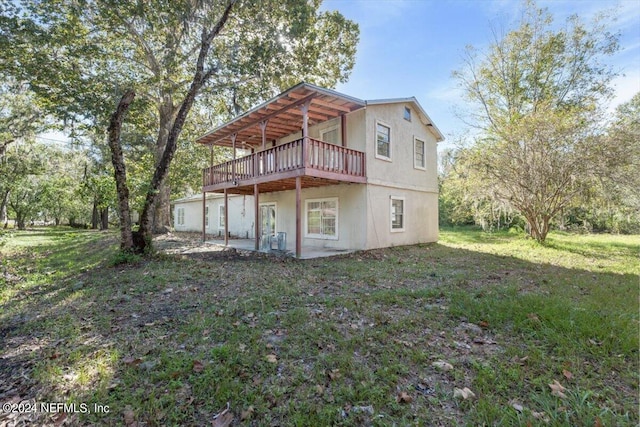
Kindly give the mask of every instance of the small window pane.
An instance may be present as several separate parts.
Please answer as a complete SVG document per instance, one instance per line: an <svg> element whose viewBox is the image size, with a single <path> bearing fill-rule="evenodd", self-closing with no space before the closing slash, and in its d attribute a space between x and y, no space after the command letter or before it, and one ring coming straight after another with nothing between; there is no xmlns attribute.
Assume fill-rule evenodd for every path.
<svg viewBox="0 0 640 427"><path fill-rule="evenodd" d="M390 128L384 125L378 124L377 127L377 154L385 157L390 158Z"/></svg>
<svg viewBox="0 0 640 427"><path fill-rule="evenodd" d="M404 200L398 199L392 199L391 204L392 202L391 209L391 217L392 229L400 229L404 228L403 217L403 210Z"/></svg>
<svg viewBox="0 0 640 427"><path fill-rule="evenodd" d="M425 166L424 151L425 153L425 145L424 141L421 141L416 139L415 142L415 166L418 167L424 168Z"/></svg>
<svg viewBox="0 0 640 427"><path fill-rule="evenodd" d="M404 113L404 119L410 121L411 121L411 112L410 108L406 107L405 106Z"/></svg>

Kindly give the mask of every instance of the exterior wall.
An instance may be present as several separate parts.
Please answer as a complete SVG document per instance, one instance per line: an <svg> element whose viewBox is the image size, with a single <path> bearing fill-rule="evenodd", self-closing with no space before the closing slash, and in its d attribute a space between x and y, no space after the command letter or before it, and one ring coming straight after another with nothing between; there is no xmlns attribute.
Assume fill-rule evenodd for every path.
<svg viewBox="0 0 640 427"><path fill-rule="evenodd" d="M229 196L229 230L232 236L243 238L254 238L255 221L254 220L254 205L253 196ZM187 199L189 200L178 201L174 203L173 211L174 219L174 229L177 231L202 232L202 198ZM206 205L208 208L209 215L208 227L206 227L206 233L213 236L224 235L224 223L220 228L220 206L224 206L224 197L220 196L212 197L208 195ZM184 208L185 212L183 225L177 224L178 218L178 208Z"/></svg>
<svg viewBox="0 0 640 427"><path fill-rule="evenodd" d="M361 184L342 184L330 186L303 189L301 193L302 205L302 247L328 248L349 250L360 249L366 247L366 225L363 214L366 206L366 186ZM305 201L326 198L338 198L338 210L337 239L326 239L306 237L306 220ZM272 193L260 194L259 203L276 203L276 232L282 231L287 233L287 249L295 252L295 218L295 191L285 191Z"/></svg>
<svg viewBox="0 0 640 427"><path fill-rule="evenodd" d="M367 185L367 198L366 223L367 243L363 249L369 249L421 243L434 242L438 240L438 192L419 191L374 185ZM391 198L404 198L404 227L403 231L392 230L391 223Z"/></svg>
<svg viewBox="0 0 640 427"><path fill-rule="evenodd" d="M400 102L377 105L368 105L366 109L366 146L367 179L371 184L418 190L438 191L437 178L437 155L436 138L420 120L419 113L410 102L404 103ZM390 128L391 154L391 160L382 159L376 156L377 142L376 126L378 122ZM414 168L414 141L415 137L425 142L425 170ZM410 108L412 117L410 122L404 119L404 107Z"/></svg>

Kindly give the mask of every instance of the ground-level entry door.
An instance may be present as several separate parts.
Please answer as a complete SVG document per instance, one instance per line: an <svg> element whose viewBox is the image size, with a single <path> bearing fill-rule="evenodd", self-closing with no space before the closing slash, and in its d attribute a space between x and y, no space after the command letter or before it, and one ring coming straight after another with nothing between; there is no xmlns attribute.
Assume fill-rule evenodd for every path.
<svg viewBox="0 0 640 427"><path fill-rule="evenodd" d="M260 225L261 223L260 233L263 235L275 235L276 231L276 203L266 203L260 205Z"/></svg>

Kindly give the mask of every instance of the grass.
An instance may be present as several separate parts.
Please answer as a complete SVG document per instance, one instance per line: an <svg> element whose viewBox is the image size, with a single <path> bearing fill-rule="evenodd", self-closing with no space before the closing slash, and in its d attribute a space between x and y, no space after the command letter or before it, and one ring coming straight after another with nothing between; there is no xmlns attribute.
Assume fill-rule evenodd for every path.
<svg viewBox="0 0 640 427"><path fill-rule="evenodd" d="M545 247L512 233L487 234L469 229L441 231L440 243L369 251L335 258L300 261L241 256L227 251L192 258L160 254L128 264L118 263L116 234L55 228L12 233L0 246L0 385L0 403L24 398L34 401L97 404L110 410L77 414L63 414L71 425L123 425L131 417L146 425L208 425L228 403L238 425L569 425L638 425L638 371L640 240L637 236L551 234ZM32 424L56 423L62 414L33 415ZM455 390L468 387L476 398L454 398ZM564 387L559 396L548 386L556 381ZM439 369L433 362L449 362L451 369Z"/></svg>

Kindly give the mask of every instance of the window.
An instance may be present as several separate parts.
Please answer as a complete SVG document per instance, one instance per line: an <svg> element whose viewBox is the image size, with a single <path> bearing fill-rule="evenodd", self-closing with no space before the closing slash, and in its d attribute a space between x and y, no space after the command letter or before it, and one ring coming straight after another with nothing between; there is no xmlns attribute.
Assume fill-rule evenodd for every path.
<svg viewBox="0 0 640 427"><path fill-rule="evenodd" d="M177 208L176 211L176 224L179 225L184 225L184 208Z"/></svg>
<svg viewBox="0 0 640 427"><path fill-rule="evenodd" d="M376 151L376 157L377 157L389 160L391 159L391 148L390 131L390 127L385 125L378 122L376 125L376 140L377 144Z"/></svg>
<svg viewBox="0 0 640 427"><path fill-rule="evenodd" d="M391 217L391 231L394 232L404 231L405 218L404 213L404 198L398 197L391 197L390 201Z"/></svg>
<svg viewBox="0 0 640 427"><path fill-rule="evenodd" d="M208 228L209 226L209 208L207 205L205 208L205 227Z"/></svg>
<svg viewBox="0 0 640 427"><path fill-rule="evenodd" d="M410 122L411 120L411 111L409 107L405 107L404 110L404 119Z"/></svg>
<svg viewBox="0 0 640 427"><path fill-rule="evenodd" d="M334 126L323 130L320 133L320 139L323 141L333 144L339 144L339 130L338 126Z"/></svg>
<svg viewBox="0 0 640 427"><path fill-rule="evenodd" d="M426 169L425 158L425 142L416 138L414 140L414 167L418 169Z"/></svg>
<svg viewBox="0 0 640 427"><path fill-rule="evenodd" d="M224 217L225 212L224 205L219 205L219 213L218 220L219 218L218 225L219 229L224 229L225 225L225 215Z"/></svg>
<svg viewBox="0 0 640 427"><path fill-rule="evenodd" d="M306 210L306 237L326 239L338 239L338 198L333 198L329 199L305 200Z"/></svg>

